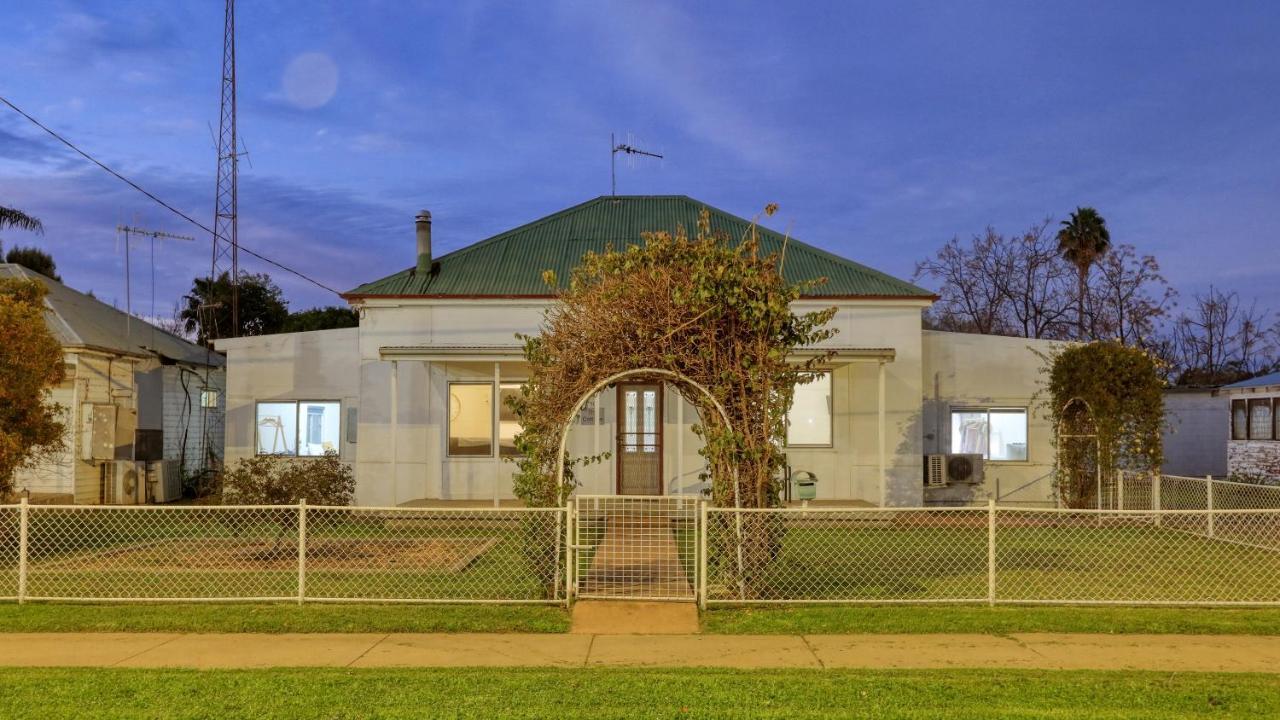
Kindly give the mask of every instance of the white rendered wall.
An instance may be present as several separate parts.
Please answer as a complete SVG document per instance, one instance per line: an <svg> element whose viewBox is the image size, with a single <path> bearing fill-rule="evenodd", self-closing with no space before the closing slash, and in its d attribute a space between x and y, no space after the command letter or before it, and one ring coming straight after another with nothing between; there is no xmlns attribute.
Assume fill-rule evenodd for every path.
<svg viewBox="0 0 1280 720"><path fill-rule="evenodd" d="M973 488L970 497L953 499L982 500L996 495L997 482L1006 501L1039 503L1052 501L1051 481L1047 479L1014 494L1010 492L1052 471L1054 460L1051 424L1035 396L1040 387L1044 362L1036 352L1048 353L1055 343L1043 340L933 331L924 331L923 337L924 350L923 401L918 430L926 453L947 453L951 447L949 410L954 407L993 407L1024 408L1028 410L1028 459L1024 462L985 462L985 484Z"/></svg>

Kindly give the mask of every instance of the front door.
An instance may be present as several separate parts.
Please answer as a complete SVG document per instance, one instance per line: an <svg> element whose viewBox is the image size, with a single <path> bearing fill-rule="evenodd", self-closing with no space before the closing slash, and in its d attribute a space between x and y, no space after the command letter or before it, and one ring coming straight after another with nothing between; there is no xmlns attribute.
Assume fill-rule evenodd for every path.
<svg viewBox="0 0 1280 720"><path fill-rule="evenodd" d="M662 385L658 383L628 383L619 385L617 391L617 424L618 432L616 444L617 492L621 495L663 495L662 470Z"/></svg>

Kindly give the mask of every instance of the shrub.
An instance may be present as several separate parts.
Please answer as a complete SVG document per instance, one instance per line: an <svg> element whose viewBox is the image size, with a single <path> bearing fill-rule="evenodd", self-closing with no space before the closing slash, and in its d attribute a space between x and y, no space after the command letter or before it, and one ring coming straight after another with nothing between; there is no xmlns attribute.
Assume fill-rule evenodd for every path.
<svg viewBox="0 0 1280 720"><path fill-rule="evenodd" d="M336 453L330 452L318 458L295 458L265 455L242 459L224 473L222 493L224 504L275 505L295 504L305 499L309 504L343 506L351 504L354 495L355 481L354 474L348 465L340 461Z"/></svg>
<svg viewBox="0 0 1280 720"><path fill-rule="evenodd" d="M1162 371L1158 361L1142 349L1107 341L1068 346L1049 355L1047 412L1055 431L1056 461L1056 488L1065 506L1075 508L1094 506L1097 502L1097 477L1107 478L1120 469L1152 474L1159 471L1163 456L1162 443L1164 416Z"/></svg>

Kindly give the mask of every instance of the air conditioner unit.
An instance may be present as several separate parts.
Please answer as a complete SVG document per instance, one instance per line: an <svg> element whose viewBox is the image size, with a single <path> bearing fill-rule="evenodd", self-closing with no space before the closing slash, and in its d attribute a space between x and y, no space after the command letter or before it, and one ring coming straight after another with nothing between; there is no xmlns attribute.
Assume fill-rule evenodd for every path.
<svg viewBox="0 0 1280 720"><path fill-rule="evenodd" d="M925 456L924 469L924 486L931 488L938 488L956 484L981 484L983 480L983 456L979 454L967 454L930 454Z"/></svg>
<svg viewBox="0 0 1280 720"><path fill-rule="evenodd" d="M140 463L133 461L114 461L109 464L108 492L106 496L106 503L116 505L132 505L145 503L145 463Z"/></svg>
<svg viewBox="0 0 1280 720"><path fill-rule="evenodd" d="M155 503L162 503L171 502L181 499L181 484L180 461L156 461L145 464L147 469L147 496L149 501Z"/></svg>
<svg viewBox="0 0 1280 720"><path fill-rule="evenodd" d="M948 454L946 458L946 474L948 483L982 484L984 478L984 459L982 454Z"/></svg>
<svg viewBox="0 0 1280 720"><path fill-rule="evenodd" d="M946 466L945 460L946 456L939 454L930 454L925 456L924 469L924 483L925 487L944 487L947 483L945 468Z"/></svg>

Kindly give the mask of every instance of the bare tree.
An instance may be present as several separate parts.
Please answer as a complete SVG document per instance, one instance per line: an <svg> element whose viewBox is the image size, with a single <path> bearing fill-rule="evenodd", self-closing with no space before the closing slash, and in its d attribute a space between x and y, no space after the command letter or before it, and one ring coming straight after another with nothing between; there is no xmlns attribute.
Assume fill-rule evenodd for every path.
<svg viewBox="0 0 1280 720"><path fill-rule="evenodd" d="M1115 247L1096 261L1097 274L1092 279L1087 302L1094 339L1110 339L1126 345L1151 348L1158 342L1156 337L1162 321L1175 304L1176 294L1161 274L1158 262L1150 255L1139 256L1132 245L1122 244Z"/></svg>
<svg viewBox="0 0 1280 720"><path fill-rule="evenodd" d="M989 227L965 244L953 238L931 258L918 264L915 279L926 277L934 280L940 296L928 318L933 327L944 330L1041 338L1062 338L1071 334L1070 310L1073 306L1072 283L1076 275L1073 267L1060 256L1056 239L1048 234L1049 219L1009 238Z"/></svg>
<svg viewBox="0 0 1280 720"><path fill-rule="evenodd" d="M931 325L938 329L987 334L1016 334L1007 321L1007 299L1000 286L999 279L1003 271L1000 247L1004 240L990 227L984 234L975 236L966 245L954 238L943 246L933 257L917 264L914 278L930 277L937 281L939 298L930 312Z"/></svg>
<svg viewBox="0 0 1280 720"><path fill-rule="evenodd" d="M1211 286L1205 295L1195 295L1190 308L1180 316L1173 329L1173 344L1182 368L1178 384L1221 384L1253 376L1276 366L1276 331L1266 329L1268 313L1257 308L1256 303L1244 308L1237 292L1224 292Z"/></svg>
<svg viewBox="0 0 1280 720"><path fill-rule="evenodd" d="M1033 338L1063 338L1070 332L1068 315L1072 305L1070 290L1073 270L1060 256L1056 239L1047 233L1051 220L1047 219L1041 223L1032 226L1020 236L1002 240L995 246L1001 257L995 265L1002 270L994 279L1006 301L1011 323L1017 327L1021 336Z"/></svg>

